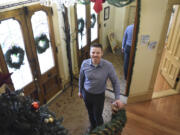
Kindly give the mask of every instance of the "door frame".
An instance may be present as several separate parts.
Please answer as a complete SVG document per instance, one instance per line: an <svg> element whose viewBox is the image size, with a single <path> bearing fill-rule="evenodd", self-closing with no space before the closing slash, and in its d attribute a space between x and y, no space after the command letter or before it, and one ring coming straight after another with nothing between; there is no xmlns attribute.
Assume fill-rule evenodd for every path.
<svg viewBox="0 0 180 135"><path fill-rule="evenodd" d="M160 43L158 44L162 44L162 46L158 46L158 48L159 54L156 55L160 57L155 57L157 58L155 63L154 72L153 77L152 75L151 82L149 88L153 85L154 87L156 79L158 74L158 70L160 65L163 52L165 44L166 37L168 30L169 25L172 11L173 7L173 5L180 5L180 1L178 0L169 0L168 2L168 6L166 11L166 15L164 21L163 28L161 34L162 32L160 39ZM176 88L174 89L163 90L159 92L152 91L152 99L157 98L163 97L171 95L178 94L180 93L180 79L177 83Z"/></svg>

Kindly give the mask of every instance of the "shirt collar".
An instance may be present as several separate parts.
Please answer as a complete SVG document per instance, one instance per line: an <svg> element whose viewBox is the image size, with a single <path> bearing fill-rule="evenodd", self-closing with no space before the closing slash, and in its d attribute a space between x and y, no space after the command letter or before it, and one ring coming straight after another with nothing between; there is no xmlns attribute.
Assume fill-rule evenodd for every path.
<svg viewBox="0 0 180 135"><path fill-rule="evenodd" d="M100 62L97 67L99 66L102 67L103 66L102 57L100 61ZM94 66L91 59L90 60L90 65L93 66Z"/></svg>

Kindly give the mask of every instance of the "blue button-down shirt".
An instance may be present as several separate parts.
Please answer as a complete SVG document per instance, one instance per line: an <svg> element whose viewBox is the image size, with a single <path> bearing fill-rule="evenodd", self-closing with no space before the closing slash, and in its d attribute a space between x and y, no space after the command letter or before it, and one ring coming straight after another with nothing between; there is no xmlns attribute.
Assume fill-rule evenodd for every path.
<svg viewBox="0 0 180 135"><path fill-rule="evenodd" d="M132 25L129 25L126 29L124 33L122 44L122 49L124 49L126 45L131 46L132 42L133 33L134 25L135 24L130 24Z"/></svg>
<svg viewBox="0 0 180 135"><path fill-rule="evenodd" d="M91 59L86 59L88 60L84 60L81 66L79 78L79 92L83 93L82 92L82 90L85 90L90 93L94 94L98 94L103 93L106 89L106 82L108 78L110 79L115 93L115 99L119 99L120 95L120 83L115 71L114 67L113 66L109 61L102 59L100 60L100 64L96 66L93 65Z"/></svg>

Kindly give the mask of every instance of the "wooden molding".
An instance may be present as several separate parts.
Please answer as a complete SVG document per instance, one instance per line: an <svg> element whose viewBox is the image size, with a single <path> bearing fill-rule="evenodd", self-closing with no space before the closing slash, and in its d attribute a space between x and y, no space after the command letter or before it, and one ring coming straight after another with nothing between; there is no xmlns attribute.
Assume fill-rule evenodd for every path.
<svg viewBox="0 0 180 135"><path fill-rule="evenodd" d="M174 89L168 89L170 90L165 90L154 92L152 96L152 99L159 98L167 96L179 94L180 92L179 92Z"/></svg>
<svg viewBox="0 0 180 135"><path fill-rule="evenodd" d="M151 100L152 98L152 92L147 92L149 93L141 93L134 95L130 95L128 98L127 104L128 102L128 104L131 103L135 103L145 101Z"/></svg>

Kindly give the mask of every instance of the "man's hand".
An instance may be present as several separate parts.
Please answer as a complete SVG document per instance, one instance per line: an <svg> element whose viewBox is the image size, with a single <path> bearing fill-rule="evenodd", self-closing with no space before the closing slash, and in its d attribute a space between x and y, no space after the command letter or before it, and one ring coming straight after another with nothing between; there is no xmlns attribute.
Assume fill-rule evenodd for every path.
<svg viewBox="0 0 180 135"><path fill-rule="evenodd" d="M79 92L78 95L81 99L82 97L82 93Z"/></svg>
<svg viewBox="0 0 180 135"><path fill-rule="evenodd" d="M121 51L122 51L123 54L124 52L124 48L123 47Z"/></svg>
<svg viewBox="0 0 180 135"><path fill-rule="evenodd" d="M126 105L119 100L117 100L112 103L112 108L114 112L115 110L115 112L119 110L124 108L125 106Z"/></svg>

